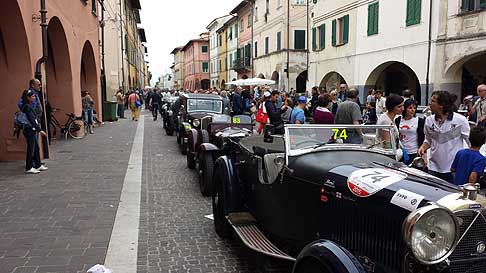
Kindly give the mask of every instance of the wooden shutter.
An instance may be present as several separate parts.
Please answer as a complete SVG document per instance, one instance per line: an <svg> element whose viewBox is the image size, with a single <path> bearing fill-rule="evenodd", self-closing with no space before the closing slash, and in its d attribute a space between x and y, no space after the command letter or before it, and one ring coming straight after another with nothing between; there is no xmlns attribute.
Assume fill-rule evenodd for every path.
<svg viewBox="0 0 486 273"><path fill-rule="evenodd" d="M320 45L320 49L324 49L325 47L325 24L322 24L319 29L320 31L319 36L320 40L319 38Z"/></svg>
<svg viewBox="0 0 486 273"><path fill-rule="evenodd" d="M277 32L277 50L281 50L281 32Z"/></svg>
<svg viewBox="0 0 486 273"><path fill-rule="evenodd" d="M480 0L480 8L486 8L486 0Z"/></svg>
<svg viewBox="0 0 486 273"><path fill-rule="evenodd" d="M315 51L317 48L317 32L315 27L313 28L312 29L312 49Z"/></svg>
<svg viewBox="0 0 486 273"><path fill-rule="evenodd" d="M295 30L294 33L294 49L304 49L306 48L305 43L306 39L305 38L305 30Z"/></svg>
<svg viewBox="0 0 486 273"><path fill-rule="evenodd" d="M345 15L343 18L343 44L344 44L348 43L349 37L349 15Z"/></svg>
<svg viewBox="0 0 486 273"><path fill-rule="evenodd" d="M415 4L414 17L414 24L419 24L421 19L421 0L415 0Z"/></svg>
<svg viewBox="0 0 486 273"><path fill-rule="evenodd" d="M265 54L269 54L269 37L266 37L265 40Z"/></svg>
<svg viewBox="0 0 486 273"><path fill-rule="evenodd" d="M421 15L421 0L407 0L407 7L406 26L408 26L418 24L420 23Z"/></svg>
<svg viewBox="0 0 486 273"><path fill-rule="evenodd" d="M412 25L414 10L413 12L414 6L414 0L407 0L407 3L406 26Z"/></svg>
<svg viewBox="0 0 486 273"><path fill-rule="evenodd" d="M254 46L254 57L257 58L258 56L258 43L259 42L255 41Z"/></svg>
<svg viewBox="0 0 486 273"><path fill-rule="evenodd" d="M368 36L373 35L378 33L378 29L379 21L379 4L378 2L376 3L370 4L368 7Z"/></svg>
<svg viewBox="0 0 486 273"><path fill-rule="evenodd" d="M334 48L337 44L336 32L337 28L337 21L336 19L332 21L332 46L334 46Z"/></svg>

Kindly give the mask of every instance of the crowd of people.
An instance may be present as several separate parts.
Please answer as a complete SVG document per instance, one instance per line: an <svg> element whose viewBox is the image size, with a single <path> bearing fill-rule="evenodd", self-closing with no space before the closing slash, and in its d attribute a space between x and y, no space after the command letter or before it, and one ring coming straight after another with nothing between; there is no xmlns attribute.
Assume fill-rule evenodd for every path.
<svg viewBox="0 0 486 273"><path fill-rule="evenodd" d="M383 90L369 90L364 103L360 102L358 90L351 88L342 83L338 88L327 91L314 87L310 93L298 94L293 88L290 92L273 90L266 86L256 86L252 90L237 87L232 91L215 89L194 91L197 93L205 93L223 96L225 108L231 109L231 115L251 115L257 126L257 132L262 133L265 124L272 124L276 134L283 134L284 124L350 124L389 125L393 127L392 131L383 131L377 134L377 142L382 143L383 147L391 147L393 141L404 154L402 161L408 165L415 157L423 157L427 159L429 173L457 185L479 182L486 166L486 159L479 151L486 140L486 85L479 85L477 89L478 97L468 97L459 108L455 103L458 97L446 91L434 91L429 106L424 110L425 114L420 117L416 115L418 103L410 90L403 90L402 94L386 94ZM349 133L347 143L362 143L362 137L359 131ZM462 107L468 109L463 114L456 111Z"/></svg>

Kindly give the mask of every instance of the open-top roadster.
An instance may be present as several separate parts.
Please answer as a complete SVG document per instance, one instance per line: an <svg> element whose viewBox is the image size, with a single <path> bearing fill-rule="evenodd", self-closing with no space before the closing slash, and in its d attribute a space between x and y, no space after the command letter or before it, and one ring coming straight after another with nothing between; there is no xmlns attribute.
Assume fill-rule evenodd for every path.
<svg viewBox="0 0 486 273"><path fill-rule="evenodd" d="M483 273L486 267L486 197L479 195L476 185L470 185L460 188L396 161L395 145L386 146L375 137L385 130L391 132L392 126L318 125L290 125L285 127L284 137L274 136L272 143L265 143L263 136L250 136L233 143L230 151L216 160L214 170L215 191L212 198L215 230L223 238L236 233L248 247L270 256L294 261L293 273L351 273L369 272L392 273ZM348 143L352 135L354 144Z"/></svg>
<svg viewBox="0 0 486 273"><path fill-rule="evenodd" d="M213 178L212 180L214 162L216 158L224 152L224 139L231 137L234 141L235 139L248 136L253 133L253 125L250 116L242 115L233 116L225 115L209 115L201 118L200 127L190 129L188 133L187 164L188 168L193 169L198 165L199 167L199 181L201 193L205 196L211 196L213 189Z"/></svg>

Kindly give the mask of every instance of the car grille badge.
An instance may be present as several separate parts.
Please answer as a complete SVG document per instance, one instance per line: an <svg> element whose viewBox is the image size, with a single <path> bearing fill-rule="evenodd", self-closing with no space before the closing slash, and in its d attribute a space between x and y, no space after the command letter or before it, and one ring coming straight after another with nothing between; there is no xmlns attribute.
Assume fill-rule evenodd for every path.
<svg viewBox="0 0 486 273"><path fill-rule="evenodd" d="M477 242L476 250L477 254L484 254L484 253L486 250L486 244L483 242L479 242L478 244Z"/></svg>

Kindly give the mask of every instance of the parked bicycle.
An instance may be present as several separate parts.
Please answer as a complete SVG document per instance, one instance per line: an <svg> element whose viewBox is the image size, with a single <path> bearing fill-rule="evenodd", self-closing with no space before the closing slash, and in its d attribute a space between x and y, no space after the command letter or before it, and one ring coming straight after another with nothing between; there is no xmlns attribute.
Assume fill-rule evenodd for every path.
<svg viewBox="0 0 486 273"><path fill-rule="evenodd" d="M53 114L49 125L54 129L49 131L53 136L57 136L57 127L60 131L64 136L67 140L68 135L75 139L80 139L84 138L84 136L88 134L88 124L84 120L82 116L78 117L72 113L67 113L68 119L63 126ZM54 112L59 109L55 109Z"/></svg>

